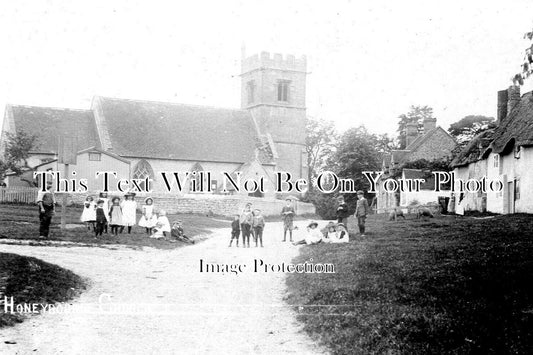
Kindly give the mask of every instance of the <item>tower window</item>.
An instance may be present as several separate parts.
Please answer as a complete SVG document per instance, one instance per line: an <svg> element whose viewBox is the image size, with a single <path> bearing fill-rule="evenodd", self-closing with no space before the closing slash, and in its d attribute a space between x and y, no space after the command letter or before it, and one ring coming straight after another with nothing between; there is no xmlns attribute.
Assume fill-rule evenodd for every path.
<svg viewBox="0 0 533 355"><path fill-rule="evenodd" d="M247 90L248 100L248 104L254 103L255 99L255 82L252 80L247 83Z"/></svg>
<svg viewBox="0 0 533 355"><path fill-rule="evenodd" d="M288 102L289 100L289 92L290 82L288 81L279 81L278 84L277 91L277 95L278 101L284 102Z"/></svg>

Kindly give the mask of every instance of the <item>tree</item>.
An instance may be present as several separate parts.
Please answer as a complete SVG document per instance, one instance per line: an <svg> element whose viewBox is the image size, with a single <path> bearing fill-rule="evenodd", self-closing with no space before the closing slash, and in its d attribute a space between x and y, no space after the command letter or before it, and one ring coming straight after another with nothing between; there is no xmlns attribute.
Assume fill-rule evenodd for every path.
<svg viewBox="0 0 533 355"><path fill-rule="evenodd" d="M399 116L398 129L399 134L398 137L398 149L406 149L406 129L407 123L416 122L418 125L418 129L421 130L423 126L424 119L429 118L434 118L433 113L433 109L428 106L418 106L411 105L409 110L406 114L402 114Z"/></svg>
<svg viewBox="0 0 533 355"><path fill-rule="evenodd" d="M37 136L28 133L22 130L17 130L15 134L9 133L6 134L6 138L5 161L0 162L0 173L2 178L4 177L6 172L8 169L19 175L23 172L24 168L29 168L27 161L30 155L30 152L35 148Z"/></svg>
<svg viewBox="0 0 533 355"><path fill-rule="evenodd" d="M515 85L524 85L524 80L533 74L533 28L532 30L524 34L523 38L529 40L528 46L525 50L520 72L515 74L511 79Z"/></svg>
<svg viewBox="0 0 533 355"><path fill-rule="evenodd" d="M307 133L306 138L306 148L308 163L308 181L311 182L316 177L317 173L326 164L327 157L331 155L333 151L338 138L338 136L333 122L314 118L308 117L306 123L306 129ZM310 184L310 190L312 190L312 184Z"/></svg>
<svg viewBox="0 0 533 355"><path fill-rule="evenodd" d="M494 128L496 125L494 117L488 117L480 115L468 115L456 122L451 124L448 130L449 133L456 138L459 144L462 145L474 138L478 134L488 129Z"/></svg>

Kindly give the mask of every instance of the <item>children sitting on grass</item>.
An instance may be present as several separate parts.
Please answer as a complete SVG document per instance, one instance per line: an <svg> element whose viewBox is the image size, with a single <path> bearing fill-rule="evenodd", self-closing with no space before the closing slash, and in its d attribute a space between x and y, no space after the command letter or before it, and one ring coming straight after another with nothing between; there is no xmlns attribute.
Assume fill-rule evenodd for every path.
<svg viewBox="0 0 533 355"><path fill-rule="evenodd" d="M322 232L318 229L318 223L314 221L312 221L307 227L307 232L305 236L302 240L294 242L293 245L305 244L310 245L317 244L321 242L322 242L323 236Z"/></svg>
<svg viewBox="0 0 533 355"><path fill-rule="evenodd" d="M175 239L173 240L178 240L184 242L194 244L195 242L184 234L184 229L183 229L181 221L178 220L173 223L171 231L171 237ZM237 236L237 241L238 239L238 234Z"/></svg>
<svg viewBox="0 0 533 355"><path fill-rule="evenodd" d="M159 216L157 219L156 226L153 228L154 232L151 236L153 238L159 239L160 238L164 238L168 235L165 233L170 233L171 229L170 227L170 223L166 215L166 211L164 210L160 210L159 212Z"/></svg>

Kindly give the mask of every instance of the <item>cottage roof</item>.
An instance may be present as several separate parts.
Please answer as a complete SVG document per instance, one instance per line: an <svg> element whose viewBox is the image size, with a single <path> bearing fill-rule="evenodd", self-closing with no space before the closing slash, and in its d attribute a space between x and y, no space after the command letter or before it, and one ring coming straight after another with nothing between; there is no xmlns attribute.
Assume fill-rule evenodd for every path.
<svg viewBox="0 0 533 355"><path fill-rule="evenodd" d="M92 146L99 147L100 144L93 116L91 110L83 110L73 109L29 106L17 105L11 105L8 109L12 115L13 122L16 130L23 130L28 133L37 136L36 143L36 147L32 153L43 153L56 154L58 147L58 136L61 134L71 137L77 137L77 149L80 150Z"/></svg>
<svg viewBox="0 0 533 355"><path fill-rule="evenodd" d="M461 151L453 160L451 164L452 167L457 167L464 166L482 159L483 152L488 148L492 141L492 138L494 134L495 129L489 129L480 133L473 138Z"/></svg>
<svg viewBox="0 0 533 355"><path fill-rule="evenodd" d="M516 145L523 146L533 145L533 92L528 92L521 97L520 101L516 106L495 130L492 144L490 148L497 153L501 153L505 151L509 144L513 141Z"/></svg>
<svg viewBox="0 0 533 355"><path fill-rule="evenodd" d="M424 170L418 169L407 169L407 168L402 170L402 178L413 180L414 179L423 179L426 181L420 185L421 190L430 190L434 189L435 183L435 178L431 171Z"/></svg>
<svg viewBox="0 0 533 355"><path fill-rule="evenodd" d="M255 158L255 150L260 141L249 112L245 110L220 108L159 102L99 97L97 101L105 123L105 127L111 143L112 151L120 156L203 161L236 162L245 163ZM260 160L266 160L262 155Z"/></svg>

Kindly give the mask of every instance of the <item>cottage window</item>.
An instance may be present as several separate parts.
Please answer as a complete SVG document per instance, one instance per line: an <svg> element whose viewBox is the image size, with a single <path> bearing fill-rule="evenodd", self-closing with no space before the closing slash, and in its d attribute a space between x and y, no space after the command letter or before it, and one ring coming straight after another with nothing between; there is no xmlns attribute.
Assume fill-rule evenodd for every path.
<svg viewBox="0 0 533 355"><path fill-rule="evenodd" d="M289 92L290 82L288 81L280 81L278 82L277 93L277 97L278 101L283 102L288 102L289 100Z"/></svg>
<svg viewBox="0 0 533 355"><path fill-rule="evenodd" d="M515 179L514 186L514 199L516 200L520 199L520 179Z"/></svg>
<svg viewBox="0 0 533 355"><path fill-rule="evenodd" d="M500 160L500 156L497 154L495 154L493 158L493 166L494 168L498 168L499 166Z"/></svg>
<svg viewBox="0 0 533 355"><path fill-rule="evenodd" d="M205 178L204 174L204 170L203 168L199 163L195 163L191 169L190 172L189 189L189 193L196 193L205 192L202 190L207 190L207 186L203 186L205 182L203 178Z"/></svg>
<svg viewBox="0 0 533 355"><path fill-rule="evenodd" d="M519 159L521 154L521 146L515 145L514 148L514 157L517 159Z"/></svg>
<svg viewBox="0 0 533 355"><path fill-rule="evenodd" d="M89 153L89 161L101 161L101 153Z"/></svg>

